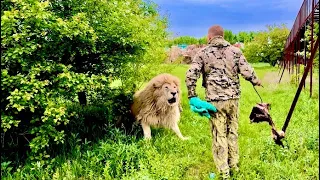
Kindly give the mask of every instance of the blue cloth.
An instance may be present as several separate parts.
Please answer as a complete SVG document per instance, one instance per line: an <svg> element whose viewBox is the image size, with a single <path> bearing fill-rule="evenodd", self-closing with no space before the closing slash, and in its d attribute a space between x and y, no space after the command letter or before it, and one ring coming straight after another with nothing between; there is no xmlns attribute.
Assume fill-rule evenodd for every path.
<svg viewBox="0 0 320 180"><path fill-rule="evenodd" d="M211 180L215 179L216 176L215 173L210 173L209 175L209 179Z"/></svg>
<svg viewBox="0 0 320 180"><path fill-rule="evenodd" d="M208 118L210 118L210 116L209 112L217 112L217 110L215 106L210 103L203 101L197 97L192 97L191 99L190 97L189 103L192 111Z"/></svg>

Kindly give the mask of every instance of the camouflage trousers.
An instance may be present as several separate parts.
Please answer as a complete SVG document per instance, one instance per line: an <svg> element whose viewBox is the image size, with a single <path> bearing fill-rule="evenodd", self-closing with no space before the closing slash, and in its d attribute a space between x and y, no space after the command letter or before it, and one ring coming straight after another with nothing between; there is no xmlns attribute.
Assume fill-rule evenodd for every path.
<svg viewBox="0 0 320 180"><path fill-rule="evenodd" d="M238 99L229 99L231 100L219 101L214 101L212 102L219 112L212 114L211 121L212 134L213 142L212 147L214 162L218 170L222 175L222 177L229 178L229 169L233 168L237 169L237 167L239 160L238 135L238 123L239 109L238 105L239 101Z"/></svg>

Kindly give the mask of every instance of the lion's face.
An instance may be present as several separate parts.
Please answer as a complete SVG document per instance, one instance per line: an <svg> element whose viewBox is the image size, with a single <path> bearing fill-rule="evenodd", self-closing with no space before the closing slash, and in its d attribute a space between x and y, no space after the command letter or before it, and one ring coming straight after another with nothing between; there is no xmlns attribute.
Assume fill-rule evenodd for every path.
<svg viewBox="0 0 320 180"><path fill-rule="evenodd" d="M163 99L164 97L168 104L168 105L173 106L177 105L179 101L179 93L180 93L178 88L174 83L170 84L168 83L164 83L166 84L163 84L160 91L162 91Z"/></svg>
<svg viewBox="0 0 320 180"><path fill-rule="evenodd" d="M156 102L159 107L165 105L171 106L175 106L179 104L180 98L180 94L178 85L172 81L173 82L157 82L153 84L154 89L153 96L156 101Z"/></svg>

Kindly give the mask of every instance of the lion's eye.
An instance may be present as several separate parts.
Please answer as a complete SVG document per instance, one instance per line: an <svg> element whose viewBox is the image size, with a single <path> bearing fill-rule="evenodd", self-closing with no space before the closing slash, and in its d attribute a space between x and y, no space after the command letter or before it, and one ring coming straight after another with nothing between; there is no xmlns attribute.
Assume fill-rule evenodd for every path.
<svg viewBox="0 0 320 180"><path fill-rule="evenodd" d="M168 86L165 86L166 89L168 89Z"/></svg>
<svg viewBox="0 0 320 180"><path fill-rule="evenodd" d="M173 87L176 88L176 86Z"/></svg>

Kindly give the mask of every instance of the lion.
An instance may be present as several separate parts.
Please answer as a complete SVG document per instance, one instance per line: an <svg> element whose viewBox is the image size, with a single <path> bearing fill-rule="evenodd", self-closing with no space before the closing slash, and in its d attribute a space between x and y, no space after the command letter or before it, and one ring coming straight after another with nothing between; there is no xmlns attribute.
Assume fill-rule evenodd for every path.
<svg viewBox="0 0 320 180"><path fill-rule="evenodd" d="M181 99L180 80L176 77L170 74L165 73L157 76L150 80L147 84L145 88L140 91L136 92L133 99L133 103L131 107L131 111L134 117L136 122L140 123L142 127L145 140L146 139L151 139L151 126L155 127L159 127L168 128L174 131L177 136L181 139L184 140L188 139L188 137L184 137L181 133L179 128L178 123L180 119L180 113L182 110L181 103Z"/></svg>

